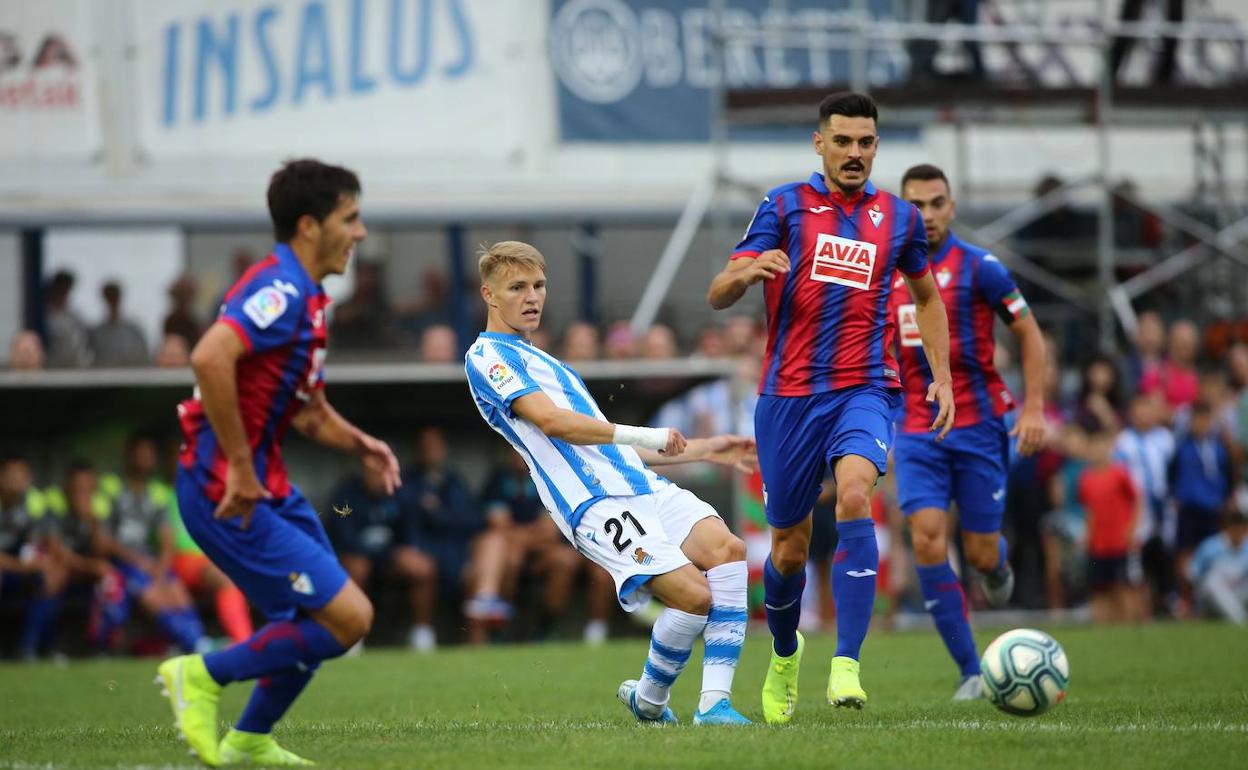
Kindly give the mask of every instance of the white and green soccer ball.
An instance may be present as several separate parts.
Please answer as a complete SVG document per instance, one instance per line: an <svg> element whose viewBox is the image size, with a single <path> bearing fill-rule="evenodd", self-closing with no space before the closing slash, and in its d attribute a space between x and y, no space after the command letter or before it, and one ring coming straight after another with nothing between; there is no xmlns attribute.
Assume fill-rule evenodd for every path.
<svg viewBox="0 0 1248 770"><path fill-rule="evenodd" d="M993 704L1006 713L1021 716L1038 716L1064 700L1069 681L1069 666L1066 653L1058 642L1046 633L1031 629L1014 629L1001 635L986 648L981 660L981 677L986 694Z"/></svg>

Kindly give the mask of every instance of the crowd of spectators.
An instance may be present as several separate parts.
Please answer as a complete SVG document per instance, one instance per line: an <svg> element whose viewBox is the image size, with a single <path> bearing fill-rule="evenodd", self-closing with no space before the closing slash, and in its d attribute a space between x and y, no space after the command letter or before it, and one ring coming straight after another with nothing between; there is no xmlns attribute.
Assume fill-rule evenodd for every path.
<svg viewBox="0 0 1248 770"><path fill-rule="evenodd" d="M1208 565L1193 563L1193 552L1234 529L1232 520L1248 511L1236 493L1248 451L1248 345L1237 341L1224 357L1202 357L1200 329L1190 321L1179 319L1168 325L1155 312L1144 312L1129 353L1117 359L1094 354L1082 365L1077 380L1063 388L1060 377L1051 377L1050 407L1051 439L1045 452L1036 458L1015 460L1012 466L1007 523L1021 567L1015 600L1025 606L1063 609L1088 601L1098 621L1137 621L1156 616L1186 617L1221 609L1209 600Z"/></svg>
<svg viewBox="0 0 1248 770"><path fill-rule="evenodd" d="M1236 494L1248 454L1248 338L1237 325L1208 327L1146 311L1121 354L1078 354L1047 334L1049 440L1044 453L1032 458L1012 457L1004 526L1018 576L1015 607L1061 611L1088 605L1096 620L1137 622L1152 617L1186 618L1212 613L1243 623L1248 592L1248 492ZM603 640L614 605L610 578L567 546L543 511L520 458L500 459L480 490L472 490L448 459L446 437L438 427L418 430L402 492L388 497L367 473L342 479L321 507L328 532L350 576L372 592L402 595L409 613L407 640L418 651L436 647L440 617L462 617L467 641L552 635L583 584L586 640ZM141 649L152 640L133 636L130 607L140 608L158 637L190 649L210 643L195 612L207 609L230 638L246 638L252 619L241 594L203 557L180 524L172 491L158 472L154 439L136 436L127 446L118 473L98 473L89 463L73 463L62 484L40 489L26 460L9 456L0 467L0 613L20 597L26 608L17 643L23 656L46 648L66 594L87 596L89 639L100 650ZM556 337L538 332L532 342L570 361L671 359L684 355L735 361L737 376L704 382L663 403L658 402L650 424L675 427L690 437L752 432L755 390L765 338L758 318L732 316L683 341L661 323L638 336L627 322L572 322ZM101 287L108 311L101 323L90 328L69 308L73 277L60 272L47 283L47 349L33 332L19 332L12 346L13 367L140 365L148 349L141 330L125 317L121 287L111 282ZM171 306L156 361L180 367L203 327L194 312L196 287L184 277L169 287ZM914 591L903 519L890 509L885 485L878 529L891 554L889 595L903 610ZM383 338L387 315L373 316L364 301L382 277L357 282L358 302L346 301L330 330L341 341ZM425 303L416 343L422 361L453 364L461 360L460 339L433 306ZM1021 389L1020 376L1003 344L997 364L1014 391ZM673 473L708 474L696 466Z"/></svg>
<svg viewBox="0 0 1248 770"><path fill-rule="evenodd" d="M201 651L228 640L246 640L253 632L253 616L242 594L200 551L183 527L167 469L160 468L161 442L149 435L128 438L117 471L102 472L85 460L71 463L59 484L40 486L27 459L13 454L0 459L0 615L17 633L0 635L0 644L13 644L22 658L86 648L102 653L159 653L170 645ZM327 533L347 573L381 602L403 599L408 645L421 653L436 648L441 631L473 644L516 638L544 639L577 630L589 644L605 641L616 604L611 576L581 557L565 540L545 513L523 461L512 452L499 458L480 489L473 489L449 460L446 434L440 427L426 426L416 431L411 463L403 470L403 487L391 496L368 470L342 478L325 497L321 510ZM577 629L565 628L580 585L584 587L584 623ZM57 640L56 629L74 628L73 634ZM58 622L68 604L66 624ZM146 620L131 616L136 607Z"/></svg>

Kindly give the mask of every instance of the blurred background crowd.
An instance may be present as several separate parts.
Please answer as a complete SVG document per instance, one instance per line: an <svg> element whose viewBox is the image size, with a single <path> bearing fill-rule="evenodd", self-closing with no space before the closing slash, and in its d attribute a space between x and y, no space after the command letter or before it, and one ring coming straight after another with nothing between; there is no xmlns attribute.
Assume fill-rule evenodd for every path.
<svg viewBox="0 0 1248 770"><path fill-rule="evenodd" d="M1004 526L1018 578L1014 608L1052 611L1106 623L1222 616L1243 624L1248 590L1248 493L1237 492L1248 455L1248 341L1220 339L1190 321L1147 310L1123 356L1073 351L1047 332L1049 443L1038 457L1012 457ZM595 644L622 625L609 577L568 546L546 515L520 457L496 455L484 473L465 474L451 461L446 428L425 424L407 439L403 488L387 497L377 477L346 471L320 498L323 521L347 571L381 603L380 640L427 652L440 643L576 637ZM192 648L247 636L254 621L241 594L203 557L181 527L171 483L177 448L167 433L134 433L113 453L69 462L60 478L38 478L29 459L13 454L0 461L0 610L8 651L27 657L67 650L156 651L171 643ZM628 358L655 360L690 357L731 360L733 376L703 381L659 405L648 422L696 436L753 432L753 395L765 339L759 319L738 315L702 330L689 348L681 345L671 329L658 323L638 337L624 321L604 328L582 320L568 324L556 340L543 334L534 341L572 362ZM892 623L922 609L894 489L886 482L876 494L875 513L885 569L881 571L882 622ZM826 573L836 542L829 482L817 510L806 623L827 624L835 617ZM749 542L755 572L768 548L757 478L739 480L743 502L723 513ZM104 326L92 328L56 323L95 354L143 345L117 312ZM434 322L422 333L422 360L457 362L461 349L452 329ZM1021 377L1005 339L996 362L1014 391L1021 392ZM348 347L356 317L348 313L345 336L333 320L331 339ZM697 468L684 471L721 484L733 481L719 469ZM54 276L51 291L69 279ZM984 604L970 584L972 603Z"/></svg>

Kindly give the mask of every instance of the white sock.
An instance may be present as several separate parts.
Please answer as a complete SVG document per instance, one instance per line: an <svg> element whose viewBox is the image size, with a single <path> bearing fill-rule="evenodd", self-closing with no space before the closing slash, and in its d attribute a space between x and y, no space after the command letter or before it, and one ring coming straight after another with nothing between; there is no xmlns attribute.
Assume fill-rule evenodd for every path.
<svg viewBox="0 0 1248 770"><path fill-rule="evenodd" d="M704 713L724 699L730 699L730 692L719 690L704 690L700 696L698 707L698 711Z"/></svg>
<svg viewBox="0 0 1248 770"><path fill-rule="evenodd" d="M414 625L409 633L409 644L412 648L422 652L433 651L436 647L436 636L433 628L429 625Z"/></svg>
<svg viewBox="0 0 1248 770"><path fill-rule="evenodd" d="M608 625L606 621L602 620L591 620L587 622L584 631L584 640L586 644L593 645L600 645L606 641L608 636Z"/></svg>
<svg viewBox="0 0 1248 770"><path fill-rule="evenodd" d="M747 592L748 570L744 560L715 567L705 572L712 599L712 604L704 633L705 645L702 691L705 704L708 692L719 695L710 705L729 695L744 641L747 622ZM702 705L702 711L710 706Z"/></svg>
<svg viewBox="0 0 1248 770"><path fill-rule="evenodd" d="M637 690L637 708L649 717L661 714L669 699L671 686L687 664L695 641L706 626L708 616L691 614L678 610L666 608L654 624L649 652Z"/></svg>

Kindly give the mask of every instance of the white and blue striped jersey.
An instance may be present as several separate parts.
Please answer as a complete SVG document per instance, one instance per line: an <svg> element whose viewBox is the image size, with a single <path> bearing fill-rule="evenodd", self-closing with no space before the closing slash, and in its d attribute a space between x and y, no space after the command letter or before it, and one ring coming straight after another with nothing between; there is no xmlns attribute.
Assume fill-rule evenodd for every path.
<svg viewBox="0 0 1248 770"><path fill-rule="evenodd" d="M482 417L524 457L543 503L569 541L586 508L605 497L642 495L654 492L671 483L649 470L632 447L611 444L594 446L575 445L547 436L533 424L513 413L510 408L516 398L541 390L556 406L607 421L580 376L570 367L517 335L482 332L464 357L470 390Z"/></svg>

